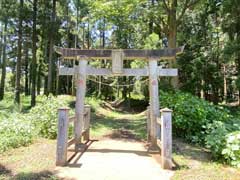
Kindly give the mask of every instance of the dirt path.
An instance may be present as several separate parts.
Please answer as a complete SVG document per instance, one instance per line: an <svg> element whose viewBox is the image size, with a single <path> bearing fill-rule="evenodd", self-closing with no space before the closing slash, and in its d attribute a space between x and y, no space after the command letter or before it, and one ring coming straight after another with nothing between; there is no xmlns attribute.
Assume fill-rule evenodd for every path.
<svg viewBox="0 0 240 180"><path fill-rule="evenodd" d="M95 180L147 180L168 180L173 175L173 171L166 171L162 169L160 165L147 151L143 143L134 141L126 141L123 139L106 139L99 141L93 141L90 145L85 153L76 155L71 161L69 165L65 167L57 167L56 172L58 177L66 179L74 179Z"/></svg>

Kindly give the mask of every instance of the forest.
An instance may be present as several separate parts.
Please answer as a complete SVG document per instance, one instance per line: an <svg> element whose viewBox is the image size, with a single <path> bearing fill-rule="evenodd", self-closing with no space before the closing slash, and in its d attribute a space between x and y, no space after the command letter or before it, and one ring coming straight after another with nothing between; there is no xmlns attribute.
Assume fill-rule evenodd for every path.
<svg viewBox="0 0 240 180"><path fill-rule="evenodd" d="M57 52L57 48L70 48L86 50L101 49L144 49L153 50L184 47L184 52L170 60L165 59L158 61L158 65L164 68L178 68L178 77L159 77L159 101L161 107L167 107L173 110L173 136L175 140L176 147L181 143L200 148L206 148L211 157L204 160L217 164L202 165L197 170L216 171L210 179L237 179L240 175L240 57L240 9L239 0L91 0L0 0L0 179L23 178L27 175L16 169L17 176L4 173L4 162L9 165L9 161L4 158L7 151L31 145L43 138L42 143L50 143L57 138L57 108L64 106L71 106L70 114L74 112L74 104L76 93L74 76L59 76L59 67L72 67L76 65L76 61L63 59ZM121 128L123 123L113 120L127 112L133 115L133 119L139 117L135 110L139 113L147 108L149 101L148 77L114 76L87 76L86 102L92 106L93 122L91 129L94 136L98 137L111 130ZM146 118L141 116L133 125L130 120L124 129L133 132L135 138L146 140L145 128L146 124ZM182 176L186 173L184 157L188 156L176 148L174 158L184 167L178 169L173 179L188 179ZM137 59L129 61L124 61L124 68L144 68L148 62ZM111 68L111 62L105 59L98 59L89 62L93 67L102 68ZM195 171L190 168L192 175L189 179L202 179L194 175ZM226 166L232 169L231 173L227 170L220 171ZM105 115L105 119L97 115L100 111ZM28 178L33 179L37 177L42 178L31 174ZM119 101L121 108L113 106ZM204 172L200 175L204 180ZM104 114L108 107L109 112Z"/></svg>
<svg viewBox="0 0 240 180"><path fill-rule="evenodd" d="M87 1L82 0L70 1L63 0L49 1L40 0L31 2L32 1L1 0L0 28L1 32L0 56L1 72L0 98L2 101L6 89L14 92L14 102L21 103L20 94L31 95L31 106L35 105L36 96L40 94L73 94L72 80L57 76L57 70L61 60L55 52L55 47L61 47L87 49L160 49L166 47L173 48L185 45L184 54L166 66L178 67L180 71L178 81L173 84L168 84L169 80L163 79L167 87L163 85L164 89L175 86L179 89L200 97L216 104L223 102L237 102L239 98L239 68L240 64L239 45L239 22L238 17L239 11L237 1L205 0L189 0L181 2L173 1L148 1L142 0L126 1ZM116 89L110 89L104 85L97 88L93 81L88 83L90 87L94 86L89 93L108 99L112 96L116 98ZM96 81L108 84L131 84L136 80L124 78L114 79L98 77L94 77ZM121 88L123 99L135 90L130 87ZM135 62L124 65L135 67L144 66L140 63ZM137 93L143 94L146 88L141 83ZM100 60L96 66L107 66L107 62ZM62 62L66 65L74 62Z"/></svg>

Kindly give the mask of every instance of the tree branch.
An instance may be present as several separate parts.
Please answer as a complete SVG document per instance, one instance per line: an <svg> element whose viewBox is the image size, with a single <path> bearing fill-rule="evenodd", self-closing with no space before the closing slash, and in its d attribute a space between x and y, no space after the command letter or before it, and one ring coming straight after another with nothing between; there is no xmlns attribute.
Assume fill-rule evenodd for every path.
<svg viewBox="0 0 240 180"><path fill-rule="evenodd" d="M170 9L167 4L166 0L163 0L163 3L164 7L168 13L170 10Z"/></svg>
<svg viewBox="0 0 240 180"><path fill-rule="evenodd" d="M163 27L162 29L166 36L169 32L169 28L168 25L164 22L163 18L160 18L161 23Z"/></svg>
<svg viewBox="0 0 240 180"><path fill-rule="evenodd" d="M188 7L190 0L185 0L185 2L182 10L178 18L177 19L177 23L178 25L181 20L183 16L188 8Z"/></svg>
<svg viewBox="0 0 240 180"><path fill-rule="evenodd" d="M187 9L197 4L200 0L195 0L191 1L189 0L185 0L184 6L181 13L180 12L179 18L178 16L176 23L177 21L177 25L179 25Z"/></svg>
<svg viewBox="0 0 240 180"><path fill-rule="evenodd" d="M31 0L26 1L28 2L32 5L33 5L33 1Z"/></svg>

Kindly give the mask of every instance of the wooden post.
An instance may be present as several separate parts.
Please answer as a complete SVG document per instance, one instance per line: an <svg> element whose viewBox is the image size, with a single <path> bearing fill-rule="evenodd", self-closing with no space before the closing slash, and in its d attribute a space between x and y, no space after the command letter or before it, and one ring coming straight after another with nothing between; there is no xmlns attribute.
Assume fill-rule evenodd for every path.
<svg viewBox="0 0 240 180"><path fill-rule="evenodd" d="M151 137L150 139L151 135L150 137L151 129L151 124L150 111L150 106L148 106L147 109L147 141L150 142L151 141Z"/></svg>
<svg viewBox="0 0 240 180"><path fill-rule="evenodd" d="M83 138L86 142L87 141L90 139L90 119L91 111L91 107L90 105L86 105L84 106L86 114L84 121L84 125L85 131Z"/></svg>
<svg viewBox="0 0 240 180"><path fill-rule="evenodd" d="M162 167L165 169L172 169L172 110L168 109L169 108L165 108L161 110L160 110L162 118L161 119L161 149Z"/></svg>
<svg viewBox="0 0 240 180"><path fill-rule="evenodd" d="M68 131L69 113L69 108L60 108L58 111L58 129L57 140L56 157L56 165L59 166L63 166L66 164L67 160L67 147L68 135Z"/></svg>
<svg viewBox="0 0 240 180"><path fill-rule="evenodd" d="M158 83L158 73L157 60L151 59L149 61L149 84L150 102L150 109L151 127L151 131L150 135L151 141L151 147L153 148L157 147L157 126L158 126L156 121L160 114L159 111L159 102Z"/></svg>
<svg viewBox="0 0 240 180"><path fill-rule="evenodd" d="M77 89L76 94L76 103L75 107L76 115L76 119L74 122L74 129L75 147L75 151L77 151L81 142L81 137L83 128L84 114L84 103L86 88L86 74L87 60L83 59L80 58L82 57L78 57L79 63L78 67L77 65L76 76L76 85Z"/></svg>

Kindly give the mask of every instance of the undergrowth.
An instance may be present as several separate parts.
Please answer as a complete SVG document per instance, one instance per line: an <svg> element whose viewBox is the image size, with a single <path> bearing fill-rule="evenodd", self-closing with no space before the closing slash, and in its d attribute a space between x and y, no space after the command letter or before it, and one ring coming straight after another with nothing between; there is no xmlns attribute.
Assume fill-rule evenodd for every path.
<svg viewBox="0 0 240 180"><path fill-rule="evenodd" d="M234 166L240 167L240 116L231 114L229 110L225 108L220 106L216 106L210 103L190 94L179 92L169 93L165 92L161 92L160 101L162 106L170 108L173 110L173 132L174 136L183 138L188 141L194 143L199 144L206 147L210 149L214 158L223 162L225 162Z"/></svg>

